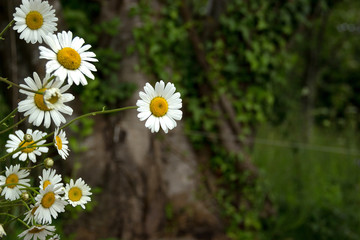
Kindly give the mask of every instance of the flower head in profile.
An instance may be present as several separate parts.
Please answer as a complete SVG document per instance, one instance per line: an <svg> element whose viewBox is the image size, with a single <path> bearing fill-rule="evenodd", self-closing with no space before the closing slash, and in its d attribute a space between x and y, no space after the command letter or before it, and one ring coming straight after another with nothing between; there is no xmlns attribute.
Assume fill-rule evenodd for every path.
<svg viewBox="0 0 360 240"><path fill-rule="evenodd" d="M55 189L58 189L64 186L62 182L61 184L62 178L60 174L56 174L56 170L54 169L43 169L42 174L42 176L39 176L40 180L40 188L44 190L50 185L55 185Z"/></svg>
<svg viewBox="0 0 360 240"><path fill-rule="evenodd" d="M91 201L90 195L92 195L90 187L86 184L82 178L78 178L80 179L77 179L75 183L74 183L73 179L70 180L70 184L66 184L65 191L65 199L67 199L70 204L74 207L78 205L80 205L84 210L85 208L85 204L90 201Z"/></svg>
<svg viewBox="0 0 360 240"><path fill-rule="evenodd" d="M49 45L50 49L42 46L39 47L40 51L40 58L49 60L46 65L46 73L52 73L62 81L63 81L67 78L69 84L75 83L77 85L81 84L86 86L87 82L85 76L91 79L95 78L92 72L97 71L95 67L91 62L97 62L96 56L94 53L86 50L91 49L91 45L82 45L85 43L84 39L77 37L73 38L73 35L71 31L65 32L66 31L56 34L51 34L45 37L45 42Z"/></svg>
<svg viewBox="0 0 360 240"><path fill-rule="evenodd" d="M58 213L63 212L65 211L65 207L68 203L66 201L62 200L59 194L62 193L62 188L56 185L51 185L46 186L45 190L40 188L40 192L35 198L36 203L35 206L38 207L35 211L35 218L36 222L44 224L48 223L52 224L52 218L56 219L58 215Z"/></svg>
<svg viewBox="0 0 360 240"><path fill-rule="evenodd" d="M35 142L43 138L47 134L36 129L33 133L32 129L27 129L26 134L21 130L15 131L15 134L10 134L5 146L7 148L7 152L12 152L19 148L25 148L13 154L13 158L19 157L19 161L24 161L28 158L35 163L36 161L36 155L39 156L43 153L48 153L48 147L41 147L40 145L44 144L47 140L41 140L35 144ZM25 138L30 137L30 140Z"/></svg>
<svg viewBox="0 0 360 240"><path fill-rule="evenodd" d="M35 205L30 205L30 210L29 210L25 213L25 217L24 220L27 224L29 224L33 221L35 216L35 212L38 207L33 206Z"/></svg>
<svg viewBox="0 0 360 240"><path fill-rule="evenodd" d="M13 14L15 22L14 30L20 33L20 39L24 39L27 43L31 42L33 44L37 42L42 43L43 38L47 35L51 34L57 30L57 25L56 21L58 20L55 16L55 10L49 4L47 1L37 0L22 0L22 4L16 8L16 12Z"/></svg>
<svg viewBox="0 0 360 240"><path fill-rule="evenodd" d="M69 153L69 149L68 144L69 143L67 139L66 134L64 130L60 130L60 132L58 128L56 130L55 128L54 139L54 144L59 154L64 160L68 157Z"/></svg>
<svg viewBox="0 0 360 240"><path fill-rule="evenodd" d="M25 170L20 170L20 166L21 165L17 164L15 166L11 165L10 168L6 167L5 176L0 175L0 185L11 184L9 185L4 187L4 188L1 193L2 197L3 196L5 195L5 199L10 200L12 201L20 198L22 192L26 191L24 190L23 190L26 186L30 186L29 181L30 183L30 179L24 179L29 175L29 171Z"/></svg>
<svg viewBox="0 0 360 240"><path fill-rule="evenodd" d="M35 225L30 228L24 231L17 236L20 238L24 237L24 240L29 240L33 238L35 240L39 239L40 240L47 240L45 239L49 236L51 236L55 233L52 233L56 230L54 226L44 225Z"/></svg>
<svg viewBox="0 0 360 240"><path fill-rule="evenodd" d="M148 83L145 85L144 90L145 92L140 91L139 95L141 99L137 101L136 105L138 106L138 118L142 121L146 120L145 127L149 128L153 132L158 132L161 126L165 133L177 126L176 120L181 120L182 116L182 111L180 110L182 106L182 100L179 91L175 93L176 89L173 83L168 83L166 84L162 81L155 83L155 89Z"/></svg>
<svg viewBox="0 0 360 240"><path fill-rule="evenodd" d="M35 71L33 74L33 80L30 76L24 79L26 84L20 84L21 87L28 88L34 91L41 92L45 94L41 94L32 92L21 89L20 92L27 95L27 98L24 100L19 102L18 106L19 112L24 112L24 116L29 116L29 122L36 126L40 126L42 122L47 129L50 125L52 120L56 126L66 122L66 120L62 114L71 115L73 111L72 108L64 104L73 100L74 96L71 94L66 92L70 87L70 85L65 85L61 87L63 82L57 79L49 82L47 81L50 79L50 75L46 75L42 82Z"/></svg>

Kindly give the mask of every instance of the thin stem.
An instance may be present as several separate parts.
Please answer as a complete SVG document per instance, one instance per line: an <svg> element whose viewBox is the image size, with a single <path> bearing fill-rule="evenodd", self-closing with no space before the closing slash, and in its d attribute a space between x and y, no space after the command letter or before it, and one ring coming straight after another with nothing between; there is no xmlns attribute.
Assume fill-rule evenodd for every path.
<svg viewBox="0 0 360 240"><path fill-rule="evenodd" d="M85 114L78 117L72 120L60 128L60 129L64 129L65 128L74 122L81 119L86 117L93 116L100 114L105 114L114 113L125 110L132 109L136 109L139 107L135 106L128 106L130 107L125 107L121 108L106 110L97 111ZM49 134L29 145L25 147L19 148L1 157L0 156L0 161L1 161L14 154L18 152L27 148L40 147L38 146L33 146L38 142L43 140L46 139L54 134L54 132L53 132ZM53 144L54 143L48 143L40 146L49 146Z"/></svg>
<svg viewBox="0 0 360 240"><path fill-rule="evenodd" d="M21 200L21 201L28 211L30 210L30 209L27 203L23 200ZM30 194L29 196L31 196Z"/></svg>
<svg viewBox="0 0 360 240"><path fill-rule="evenodd" d="M0 76L0 81L2 81L12 86L14 86L18 88L26 91L36 93L34 94L39 94L44 95L44 92L35 91L31 89L22 87L21 86L10 81L5 78L1 77Z"/></svg>
<svg viewBox="0 0 360 240"><path fill-rule="evenodd" d="M9 29L7 28L10 28L15 21L16 20L12 20L3 30L0 34L0 40L3 40L5 38L2 38L3 34Z"/></svg>
<svg viewBox="0 0 360 240"><path fill-rule="evenodd" d="M36 168L41 166L45 164L44 163L40 163L40 164L32 166L33 167L25 167L21 169L27 169L28 170ZM51 144L52 144L52 143L51 142Z"/></svg>
<svg viewBox="0 0 360 240"><path fill-rule="evenodd" d="M36 190L35 189L34 187L30 187L24 184L16 183L9 183L7 184L1 185L1 187L15 186L21 186L25 188L19 188L20 190L24 190L29 189L35 193L38 194L40 193Z"/></svg>
<svg viewBox="0 0 360 240"><path fill-rule="evenodd" d="M15 219L23 224L28 228L30 228L30 226L25 223L25 222L20 219L18 218L20 217L17 217L11 214L7 213L0 213L0 215L5 215L11 217L13 219Z"/></svg>
<svg viewBox="0 0 360 240"><path fill-rule="evenodd" d="M136 106L131 106L127 107L119 108L116 109L104 110L88 113L80 116L72 120L60 128L61 129L65 128L74 122L81 119L86 117L93 116L100 114L106 114L113 113L121 111L130 109L134 109L139 108Z"/></svg>
<svg viewBox="0 0 360 240"><path fill-rule="evenodd" d="M0 131L0 135L8 131L17 126L27 119L28 117L28 116L24 118L20 120L20 121L9 127L4 130Z"/></svg>
<svg viewBox="0 0 360 240"><path fill-rule="evenodd" d="M54 74L53 76L52 76L48 79L43 87L45 88L49 82L55 78Z"/></svg>
<svg viewBox="0 0 360 240"><path fill-rule="evenodd" d="M0 125L4 123L5 121L11 117L17 112L18 108L15 108L14 110L3 119L0 121Z"/></svg>
<svg viewBox="0 0 360 240"><path fill-rule="evenodd" d="M34 147L34 143L35 144L41 140L43 139L41 139L37 141L24 147L17 148L17 149L1 157L0 156L0 161L1 161L14 154L25 149L41 147L48 146L50 146L54 143L50 143L41 145L35 145Z"/></svg>

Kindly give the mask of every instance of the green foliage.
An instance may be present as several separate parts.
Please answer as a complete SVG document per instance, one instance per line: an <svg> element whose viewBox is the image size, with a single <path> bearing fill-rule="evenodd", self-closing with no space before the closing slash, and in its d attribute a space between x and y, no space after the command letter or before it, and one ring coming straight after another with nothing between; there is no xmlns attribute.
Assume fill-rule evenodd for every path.
<svg viewBox="0 0 360 240"><path fill-rule="evenodd" d="M98 70L97 77L93 80L89 80L87 88L77 88L76 90L80 97L83 111L87 112L101 109L103 106L114 107L120 102L125 100L132 95L136 88L135 84L127 82L120 82L117 75L122 57L120 53L114 50L112 46L103 47L100 42L106 38L114 37L120 34L118 30L121 23L119 18L115 18L97 23L96 19L100 14L99 10L100 8L99 3L82 0L74 1L63 1L64 11L64 16L71 30L75 35L86 38L86 43L91 44L95 53L100 61L95 64Z"/></svg>
<svg viewBox="0 0 360 240"><path fill-rule="evenodd" d="M265 191L258 181L253 182L249 182L249 176L251 173L246 171L239 174L238 166L243 160L241 156L237 155L232 155L221 150L212 160L212 166L216 173L220 174L219 181L220 188L216 195L217 200L223 211L223 215L227 220L228 227L227 231L228 235L231 239L248 239L248 240L260 237L259 233L262 229L262 225L260 217L260 213L264 211Z"/></svg>
<svg viewBox="0 0 360 240"><path fill-rule="evenodd" d="M298 132L302 129L297 129L292 134L288 135L289 128L285 126L278 127L264 126L259 133L259 138L268 138L266 144L259 142L255 147L253 156L254 160L262 171L262 179L267 181L267 185L271 194L273 205L276 209L276 215L267 221L265 231L265 239L292 239L296 240L309 239L324 239L328 240L345 239L359 239L360 233L358 226L360 222L358 215L360 207L359 183L360 179L358 158L360 154L355 155L351 154L352 145L347 143L348 133L338 133L336 129L318 128L310 141L313 145L311 149L286 143L294 141ZM354 145L358 145L360 138L351 136ZM280 138L285 143L274 146L274 142ZM334 153L338 148L344 149L344 152ZM328 139L335 140L330 146ZM328 148L318 147L319 146L328 145ZM350 127L349 132L354 131Z"/></svg>
<svg viewBox="0 0 360 240"><path fill-rule="evenodd" d="M207 138L212 133L216 136L220 130L218 124L219 114L213 106L219 102L219 97L225 94L236 111L236 121L241 124L243 135L240 139L252 134L253 127L266 121L277 101L279 86L287 86L286 74L294 65L296 56L287 52L289 42L300 26L310 24L308 17L319 9L324 9L328 7L327 1L320 1L316 4L308 0L288 1L245 1L239 0L227 1L223 12L219 13L217 4L209 7L210 1L187 1L191 10L191 21L184 20L182 1L164 1L161 9L156 13L144 0L133 10L133 14L141 17L143 24L140 28L134 29L136 44L130 51L138 50L141 61L140 69L157 79L164 79L175 83L182 93L186 116L186 130L197 148L210 144L213 156L212 163L213 170L219 173L219 183L220 188L217 198L229 223L228 234L232 239L254 239L263 228L260 216L262 210L259 206L263 203L265 197L260 197L266 191L257 183L253 186L246 186L246 175L240 171L236 163L242 158L226 152L217 141L212 141ZM252 202L253 206L245 206L247 202ZM198 41L194 35L192 30L197 33ZM239 197L245 202L238 202ZM204 66L204 59L208 66Z"/></svg>

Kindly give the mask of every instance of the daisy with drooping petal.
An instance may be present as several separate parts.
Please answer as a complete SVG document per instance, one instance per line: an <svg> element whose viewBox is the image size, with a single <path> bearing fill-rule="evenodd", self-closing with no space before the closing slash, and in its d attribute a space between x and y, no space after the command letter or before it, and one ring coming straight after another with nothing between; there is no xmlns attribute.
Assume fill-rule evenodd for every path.
<svg viewBox="0 0 360 240"><path fill-rule="evenodd" d="M137 101L136 105L138 106L138 118L142 121L147 120L144 126L152 130L150 132L158 132L161 126L165 133L177 126L176 120L181 120L182 116L182 111L180 110L182 106L182 100L179 92L174 93L176 89L173 83L168 83L166 84L162 81L155 83L155 90L148 82L144 88L145 92L140 91L139 95L141 99Z"/></svg>
<svg viewBox="0 0 360 240"><path fill-rule="evenodd" d="M44 190L50 185L55 185L55 189L59 189L59 188L63 187L63 183L61 183L62 178L60 174L56 174L56 170L54 169L43 169L42 176L39 176L40 180L40 188Z"/></svg>
<svg viewBox="0 0 360 240"><path fill-rule="evenodd" d="M71 31L54 34L50 34L43 40L48 44L51 49L46 48L42 46L39 47L40 51L40 58L49 60L46 65L46 73L53 73L56 77L57 75L62 82L67 78L69 84L75 83L77 85L81 84L86 86L87 82L85 76L91 79L95 78L92 72L97 71L95 67L91 62L97 62L95 53L87 51L92 46L88 44L83 46L85 42L83 38L76 37L73 40L73 35Z"/></svg>
<svg viewBox="0 0 360 240"><path fill-rule="evenodd" d="M23 190L26 186L30 186L29 181L30 183L30 179L24 179L29 175L29 171L25 170L20 170L20 164L16 164L15 166L11 165L10 168L6 167L5 176L0 175L0 187L1 185L10 184L15 184L13 185L9 185L4 187L1 193L2 197L3 196L5 195L5 199L11 200L12 201L20 198L22 192L26 192ZM20 185L15 185L18 184Z"/></svg>
<svg viewBox="0 0 360 240"><path fill-rule="evenodd" d="M18 235L19 238L24 237L24 240L29 240L33 238L35 240L39 239L40 240L46 240L47 236L51 236L55 233L52 233L56 230L54 226L42 225L35 225L30 228L26 230Z"/></svg>
<svg viewBox="0 0 360 240"><path fill-rule="evenodd" d="M67 144L69 143L66 137L66 134L64 130L60 130L60 133L58 127L56 130L55 128L54 139L54 144L57 149L59 154L64 160L68 157L69 153L69 149Z"/></svg>
<svg viewBox="0 0 360 240"><path fill-rule="evenodd" d="M47 140L42 140L35 144L34 143L42 138L47 134L36 129L33 133L32 129L27 129L26 134L21 130L19 130L15 131L15 136L14 134L10 134L9 136L10 140L7 140L5 147L8 148L7 151L9 153L14 151L19 148L28 147L18 152L13 154L13 158L17 158L20 154L19 160L24 161L28 158L33 162L35 163L36 161L36 155L40 156L43 153L47 153L49 148L45 147L39 147L37 146L43 145L46 141ZM30 135L33 139L30 141L26 141L24 138L26 135ZM33 144L35 145L30 145Z"/></svg>
<svg viewBox="0 0 360 240"><path fill-rule="evenodd" d="M52 218L56 219L58 215L58 213L63 212L65 211L65 207L68 203L66 201L62 200L59 194L62 192L62 188L58 186L54 185L51 184L44 189L40 189L40 192L35 198L36 203L35 206L38 207L35 212L35 221L43 224L48 223L52 224Z"/></svg>
<svg viewBox="0 0 360 240"><path fill-rule="evenodd" d="M63 113L68 115L72 114L73 110L72 108L64 104L74 99L73 95L69 93L65 93L70 87L70 85L65 85L61 87L63 82L57 79L49 81L50 75L46 75L42 82L35 71L33 74L33 80L30 76L24 79L26 85L20 84L21 87L29 88L29 89L40 92L44 92L44 95L28 91L21 89L20 92L27 95L27 98L24 100L19 102L18 107L19 112L24 112L24 116L29 116L29 122L36 126L40 126L42 122L47 129L50 125L52 120L56 126L66 122L66 120L62 114Z"/></svg>
<svg viewBox="0 0 360 240"><path fill-rule="evenodd" d="M42 43L42 40L46 35L51 34L57 30L57 25L56 21L59 19L55 17L55 10L49 4L47 1L35 0L22 0L22 5L16 8L16 12L13 14L15 22L14 30L17 30L18 33L20 33L20 39L24 39L27 43L31 42L33 44L37 42Z"/></svg>
<svg viewBox="0 0 360 240"><path fill-rule="evenodd" d="M29 224L33 221L35 216L35 212L38 207L33 206L35 205L30 205L30 210L25 213L25 216L24 221L28 224Z"/></svg>
<svg viewBox="0 0 360 240"><path fill-rule="evenodd" d="M86 184L82 178L78 178L80 179L77 179L75 183L74 183L73 179L70 180L70 184L66 184L65 191L65 199L67 199L70 204L74 207L80 204L82 208L85 209L85 204L90 201L91 201L90 195L92 195L91 191L90 193L91 188Z"/></svg>
<svg viewBox="0 0 360 240"><path fill-rule="evenodd" d="M51 240L60 240L60 236L57 234L56 234L50 238L48 239Z"/></svg>

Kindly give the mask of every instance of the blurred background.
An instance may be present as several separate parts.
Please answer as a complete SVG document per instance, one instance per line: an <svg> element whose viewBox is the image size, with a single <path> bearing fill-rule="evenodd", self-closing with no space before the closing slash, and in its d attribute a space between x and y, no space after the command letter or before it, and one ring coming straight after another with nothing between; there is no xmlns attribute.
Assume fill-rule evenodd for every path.
<svg viewBox="0 0 360 240"><path fill-rule="evenodd" d="M63 239L142 240L306 240L353 240L360 239L360 154L359 145L360 69L360 2L356 0L166 0L50 0L59 19L58 30L70 30L91 45L98 58L96 78L86 86L74 86L70 89L77 99L71 103L75 113L69 119L90 111L135 105L139 92L147 82L154 83L160 80L173 82L182 95L184 117L177 127L168 134L153 134L137 119L135 110L81 120L67 129L71 152L69 159L65 161L55 157L55 168L66 177L81 177L92 187L93 199L84 212L81 208L69 208L54 222ZM6 32L0 46L0 75L18 83L35 71L44 76L45 62L39 59L38 45L25 44L14 30ZM1 82L0 117L6 116L24 96ZM0 0L0 29L4 28L11 20L20 0ZM17 239L16 235L24 229L15 223L7 226L8 239ZM7 136L2 136L1 145L7 140ZM22 129L32 126L20 125Z"/></svg>

